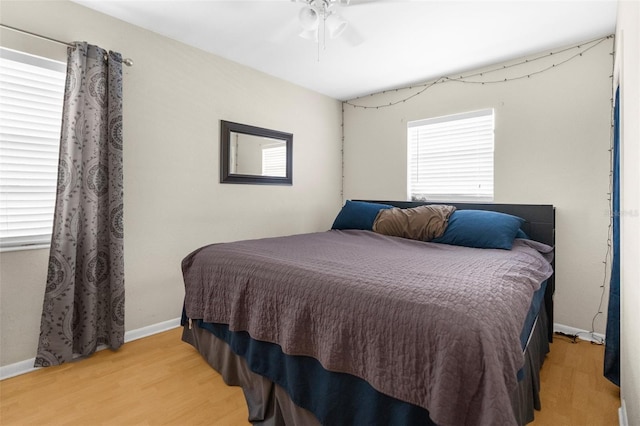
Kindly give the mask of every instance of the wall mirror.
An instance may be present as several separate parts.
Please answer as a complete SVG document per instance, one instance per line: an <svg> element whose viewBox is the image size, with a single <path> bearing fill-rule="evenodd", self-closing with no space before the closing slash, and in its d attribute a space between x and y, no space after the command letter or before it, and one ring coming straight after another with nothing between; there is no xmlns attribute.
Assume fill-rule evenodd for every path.
<svg viewBox="0 0 640 426"><path fill-rule="evenodd" d="M221 120L221 183L292 185L292 148L293 134L252 126Z"/></svg>

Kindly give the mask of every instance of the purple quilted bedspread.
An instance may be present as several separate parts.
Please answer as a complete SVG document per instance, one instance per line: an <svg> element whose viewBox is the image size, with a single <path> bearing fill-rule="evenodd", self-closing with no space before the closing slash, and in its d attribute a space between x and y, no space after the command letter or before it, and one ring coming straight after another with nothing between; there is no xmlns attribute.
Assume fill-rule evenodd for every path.
<svg viewBox="0 0 640 426"><path fill-rule="evenodd" d="M367 231L333 231L212 245L196 250L184 259L182 265L186 289L185 306L189 318L228 324L233 331L247 331L253 338L278 344L286 354L313 356L329 371L349 373L366 380L377 390L391 396L427 408L432 420L440 425L515 425L510 399L517 382L516 374L524 362L519 337L534 292L552 273L550 247L532 241L516 240L512 250L474 249L390 237Z"/></svg>

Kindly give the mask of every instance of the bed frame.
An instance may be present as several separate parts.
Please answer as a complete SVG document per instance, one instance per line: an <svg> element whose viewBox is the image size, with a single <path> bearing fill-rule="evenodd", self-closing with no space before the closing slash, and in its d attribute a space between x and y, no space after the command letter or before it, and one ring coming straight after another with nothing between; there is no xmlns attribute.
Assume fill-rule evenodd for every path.
<svg viewBox="0 0 640 426"><path fill-rule="evenodd" d="M401 208L410 208L425 205L435 204L446 205L452 205L461 210L484 210L505 213L523 218L525 221L521 228L531 239L541 242L555 248L555 207L551 205L519 204L469 203L448 203L434 202L400 201L360 200L353 200L385 204ZM547 332L549 342L552 342L553 334L554 314L554 307L553 296L555 292L555 272L554 273L547 281L547 285L544 298L545 308L548 320ZM554 251L554 259L552 262L552 266L555 271L555 257L556 253Z"/></svg>

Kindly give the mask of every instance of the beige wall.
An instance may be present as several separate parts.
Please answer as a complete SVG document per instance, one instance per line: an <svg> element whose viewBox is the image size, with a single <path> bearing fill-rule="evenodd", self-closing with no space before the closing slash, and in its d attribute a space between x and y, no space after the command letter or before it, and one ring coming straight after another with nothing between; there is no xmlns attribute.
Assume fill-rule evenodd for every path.
<svg viewBox="0 0 640 426"><path fill-rule="evenodd" d="M341 107L338 101L296 86L66 1L6 1L2 0L0 22L66 41L82 40L119 52L135 61L135 67L124 67L124 130L126 330L132 330L180 316L183 291L180 262L190 251L208 243L324 230L329 228L341 204ZM0 260L0 366L35 357L41 308L47 269L47 249L2 253ZM219 123L221 119L293 133L293 186L219 185ZM64 47L2 29L0 45L59 59L66 57Z"/></svg>
<svg viewBox="0 0 640 426"><path fill-rule="evenodd" d="M628 419L627 425L640 425L640 265L639 261L640 257L640 3L633 1L619 1L616 40L616 76L619 80L621 95L620 103L621 123L621 260L621 396L625 403Z"/></svg>
<svg viewBox="0 0 640 426"><path fill-rule="evenodd" d="M557 207L555 321L568 326L590 330L592 318L598 310L604 271L603 262L607 248L610 125L611 107L612 40L609 39L576 59L541 74L511 82L485 85L450 82L433 86L414 98L387 108L363 109L345 105L344 180L344 198L385 199L407 199L407 172L406 127L408 121L488 108L495 108L495 202L553 204ZM420 88L387 92L352 101L360 105L387 105L417 92ZM484 76L498 80L534 72L566 57L555 56L548 60L527 65L525 71L515 68ZM605 317L603 313L595 322L596 332L604 333Z"/></svg>

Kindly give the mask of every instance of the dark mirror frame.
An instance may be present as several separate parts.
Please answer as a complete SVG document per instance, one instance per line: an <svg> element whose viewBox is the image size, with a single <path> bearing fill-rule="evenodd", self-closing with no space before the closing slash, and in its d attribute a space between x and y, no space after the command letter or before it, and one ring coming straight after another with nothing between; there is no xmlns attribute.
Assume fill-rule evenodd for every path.
<svg viewBox="0 0 640 426"><path fill-rule="evenodd" d="M242 124L221 120L221 131L220 142L221 146L220 155L220 183L247 184L288 185L292 185L292 151L293 135L288 133ZM286 177L280 177L255 175L235 174L229 174L230 166L229 161L231 137L232 132L256 136L282 140L286 142Z"/></svg>

